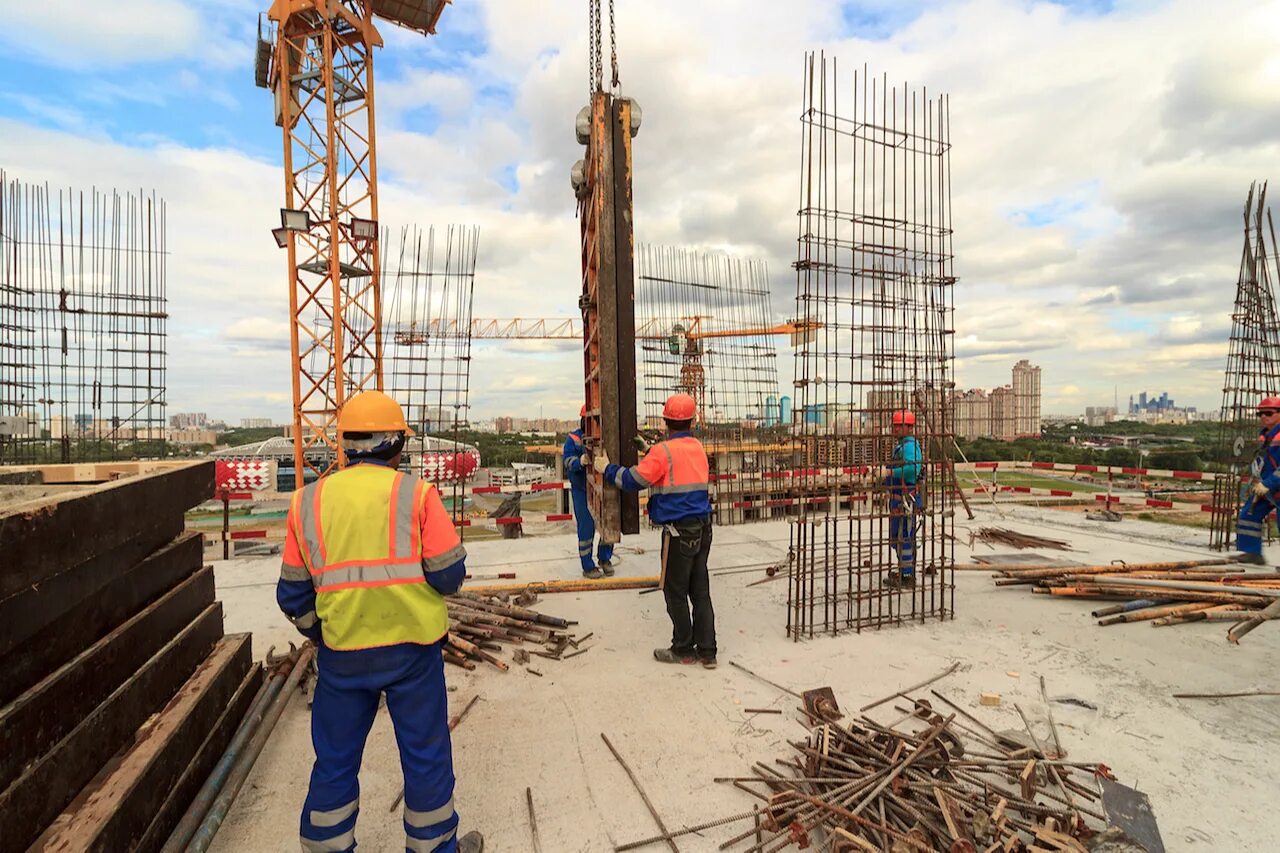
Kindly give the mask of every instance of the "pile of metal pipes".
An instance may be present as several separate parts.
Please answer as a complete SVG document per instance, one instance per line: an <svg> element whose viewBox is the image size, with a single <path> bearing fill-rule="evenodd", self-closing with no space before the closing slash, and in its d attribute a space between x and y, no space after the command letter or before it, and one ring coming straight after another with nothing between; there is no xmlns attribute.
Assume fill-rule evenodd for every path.
<svg viewBox="0 0 1280 853"><path fill-rule="evenodd" d="M1100 626L1146 621L1157 627L1204 621L1222 621L1234 623L1227 633L1228 640L1235 643L1263 622L1280 616L1280 574L1270 571L1248 571L1239 563L1219 559L1165 563L1043 568L1007 568L997 573L995 583L999 586L1028 585L1038 594L1112 601L1116 603L1091 611Z"/></svg>
<svg viewBox="0 0 1280 853"><path fill-rule="evenodd" d="M515 657L519 662L530 654L559 660L570 646L576 649L586 637L578 638L568 630L575 622L543 614L513 603L499 596L488 596L463 591L447 598L450 626L448 642L444 652L445 662L470 670L475 669L477 662L485 662L504 672L509 669L509 664L492 653L504 651L504 645L523 646L527 643L541 648L516 650Z"/></svg>
<svg viewBox="0 0 1280 853"><path fill-rule="evenodd" d="M990 544L1004 544L1018 549L1033 548L1043 548L1059 550L1072 550L1069 543L1065 541L1025 534L1009 529L994 527L981 527L973 535L970 544L975 540Z"/></svg>

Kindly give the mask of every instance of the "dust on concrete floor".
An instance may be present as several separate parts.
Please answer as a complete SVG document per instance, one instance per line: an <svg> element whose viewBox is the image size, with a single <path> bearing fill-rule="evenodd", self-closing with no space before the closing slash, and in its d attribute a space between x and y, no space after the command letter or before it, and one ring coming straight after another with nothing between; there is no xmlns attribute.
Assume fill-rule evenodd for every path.
<svg viewBox="0 0 1280 853"><path fill-rule="evenodd" d="M1272 800L1280 774L1271 760L1280 699L1175 700L1171 693L1272 689L1280 626L1263 626L1237 648L1225 643L1225 625L1199 624L1155 629L1143 624L1096 628L1088 613L1097 603L1051 599L1016 588L995 588L982 572L958 574L957 619L793 644L784 635L786 580L745 588L763 575L735 574L712 579L722 666L716 671L656 664L649 654L670 638L661 596L619 591L544 596L539 610L579 621L578 633L594 632L589 653L561 662L535 658L542 679L522 671L446 669L454 714L477 692L482 697L453 737L461 829L481 829L490 853L532 850L523 792L531 787L543 851L602 851L655 833L652 818L599 737L603 731L628 761L668 826L673 828L749 810L754 801L735 787L711 783L713 776L744 775L752 763L788 756L787 741L803 734L794 712L796 700L727 665L730 659L797 691L828 683L848 709L939 673L958 660L961 667L934 687L997 729L1019 727L1015 701L1046 734L1037 676L1045 675L1050 697L1074 697L1097 709L1055 702L1054 714L1071 757L1108 763L1120 780L1149 793L1168 850L1261 851L1274 849L1280 818ZM292 700L214 844L215 851L297 850L296 826L312 759L306 701ZM959 525L957 537L967 541L967 528L991 524L1072 540L1078 562L1167 560L1206 556L1205 535L1146 522L1092 523L1032 508L976 506L977 521ZM257 656L296 637L274 606L277 560L234 560L216 567L229 631L253 630ZM404 847L399 810L388 812L402 781L392 728L383 710L368 741L361 778L362 808L357 833L363 851L400 851ZM520 580L576 576L575 539L569 536L474 544L468 566L473 573L514 569ZM785 556L789 528L784 521L715 529L711 567L741 565ZM653 573L658 534L649 531L624 542L647 553L621 552L620 576ZM734 829L725 827L680 840L682 851L713 851ZM967 562L971 553L1006 553L980 544L973 549L957 545L957 561ZM981 691L1001 693L1001 707L978 708ZM782 708L784 715L746 715L743 708ZM874 713L883 721L895 715L887 704Z"/></svg>

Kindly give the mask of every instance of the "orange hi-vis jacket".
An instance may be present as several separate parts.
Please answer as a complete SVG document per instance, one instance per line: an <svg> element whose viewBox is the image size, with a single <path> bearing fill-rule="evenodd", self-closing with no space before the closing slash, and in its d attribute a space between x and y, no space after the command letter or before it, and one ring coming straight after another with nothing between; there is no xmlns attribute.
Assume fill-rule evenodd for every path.
<svg viewBox="0 0 1280 853"><path fill-rule="evenodd" d="M281 582L309 580L315 589L314 612L289 615L294 624L304 631L319 621L325 646L339 650L364 649L406 643L431 644L441 639L448 630L447 609L442 595L428 581L428 574L448 570L465 557L465 550L435 487L415 477L381 465L359 463L323 478L295 492L287 517L287 533L281 573Z"/></svg>
<svg viewBox="0 0 1280 853"><path fill-rule="evenodd" d="M700 441L687 432L677 432L652 447L638 464L629 468L614 464L607 465L603 478L626 491L649 490L648 514L653 523L662 524L710 515L711 509L709 490L709 464L707 455Z"/></svg>

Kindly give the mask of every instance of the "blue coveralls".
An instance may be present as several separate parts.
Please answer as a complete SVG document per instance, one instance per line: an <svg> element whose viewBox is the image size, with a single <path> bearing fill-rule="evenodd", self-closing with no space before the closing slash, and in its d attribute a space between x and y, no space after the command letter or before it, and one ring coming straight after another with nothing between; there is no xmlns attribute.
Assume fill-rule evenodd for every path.
<svg viewBox="0 0 1280 853"><path fill-rule="evenodd" d="M591 556L596 530L594 520L590 513L587 490L587 472L583 462L582 429L578 429L568 433L563 449L563 467L569 479L573 511L577 528L578 552L583 572L588 573L596 568ZM615 546L601 542L598 549L598 559L602 562L611 562Z"/></svg>
<svg viewBox="0 0 1280 853"><path fill-rule="evenodd" d="M889 523L890 545L897 552L901 575L905 578L915 577L915 541L918 512L923 508L923 500L918 488L923 459L920 447L914 436L903 436L896 444L893 451L893 461L887 466L895 472L884 479L884 484L888 487L890 516Z"/></svg>
<svg viewBox="0 0 1280 853"><path fill-rule="evenodd" d="M1258 497L1250 491L1246 492L1237 523L1236 547L1242 553L1261 556L1263 525L1265 518L1276 509L1276 494L1280 487L1280 443L1275 442L1280 433L1280 425L1268 432L1260 434L1261 446L1252 463L1252 475L1271 491L1269 498Z"/></svg>
<svg viewBox="0 0 1280 853"><path fill-rule="evenodd" d="M404 779L404 824L407 853L456 853L458 817L454 809L454 778L442 653L444 640L428 645L409 643L347 651L325 647L319 621L300 631L316 644L318 674L311 713L312 738L316 757L299 824L304 851L344 853L356 849L351 838L359 813L359 773L365 744L383 692L395 732ZM292 618L316 609L316 594L312 580L291 581L281 578L276 593L281 610ZM426 575L429 584L444 596L458 591L465 577L465 558L443 570ZM362 464L385 464L378 460L358 460Z"/></svg>

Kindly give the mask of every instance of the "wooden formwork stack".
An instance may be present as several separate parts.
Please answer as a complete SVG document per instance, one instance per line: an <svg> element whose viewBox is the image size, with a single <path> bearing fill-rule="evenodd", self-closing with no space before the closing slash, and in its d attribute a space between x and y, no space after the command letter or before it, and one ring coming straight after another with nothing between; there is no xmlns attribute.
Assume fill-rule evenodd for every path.
<svg viewBox="0 0 1280 853"><path fill-rule="evenodd" d="M215 464L211 463L132 463L105 472L100 466L46 466L0 472L0 764L0 838L4 849L75 850L155 850L162 844L222 754L262 682L261 667L253 662L249 634L224 635L221 603L216 601L212 568L203 565L200 533L184 530L184 511L213 496ZM120 479L94 484L92 478L123 474Z"/></svg>

